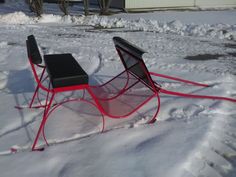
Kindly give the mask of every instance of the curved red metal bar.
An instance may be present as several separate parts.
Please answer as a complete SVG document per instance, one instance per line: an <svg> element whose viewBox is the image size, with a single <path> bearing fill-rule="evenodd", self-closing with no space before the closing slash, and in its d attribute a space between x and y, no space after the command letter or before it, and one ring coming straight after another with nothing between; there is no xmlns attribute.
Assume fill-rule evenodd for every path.
<svg viewBox="0 0 236 177"><path fill-rule="evenodd" d="M38 102L41 107L45 107L46 105L45 103L44 106L41 102L40 98L39 97L39 90L37 90L37 98ZM47 75L41 82L43 83L48 77ZM30 104L31 106L33 102ZM32 108L32 107L33 106L29 107ZM33 101L35 100L31 100Z"/></svg>
<svg viewBox="0 0 236 177"><path fill-rule="evenodd" d="M111 118L118 119L123 118L127 118L132 114L142 107L143 106L153 98L157 96L158 94L157 90L155 94L155 91L152 96L150 96L141 103L139 104L133 109L128 113L121 115L115 115L108 112L103 108L99 102L100 99L98 98L97 97L93 92L89 86L87 89L89 94L92 96L93 100L95 100L95 102L100 111L105 115L109 116ZM123 95L124 92L123 92L116 96L117 97ZM107 101L109 101L108 99Z"/></svg>
<svg viewBox="0 0 236 177"><path fill-rule="evenodd" d="M188 80L187 80L180 78L175 77L166 75L153 72L149 72L150 74L151 75L164 78L177 81L182 82L189 84L198 86L209 87L209 85L196 82Z"/></svg>
<svg viewBox="0 0 236 177"><path fill-rule="evenodd" d="M102 132L105 128L105 121L104 114L114 119L127 118L143 106L154 97L157 97L157 109L149 123L153 123L158 115L160 108L160 103L159 90L155 86L153 81L142 59L140 60L139 56L135 54L135 50L133 51L123 47L116 44L116 48L119 55L124 65L125 60L122 55L122 51L126 53L138 63L139 68L145 76L145 78L136 73L133 73L134 70L130 71L126 66L124 71L104 84L96 86L91 86L87 84L81 85L70 86L55 88L50 88L50 81L48 87L43 82L48 78L47 76L44 78L46 67L40 64L34 64L32 61L32 56L28 54L30 63L37 86L34 93L31 101L29 105L30 108L38 108L43 107L44 109L43 117L34 141L32 146L32 150L42 150L35 147L41 134L47 145L48 143L45 134L45 127L48 117L60 106L68 102L75 101L82 101L94 106L98 109L102 117ZM54 99L56 94L59 93L69 91L74 91L79 90L83 91L82 98L71 99L63 101L59 103L53 104ZM112 105L121 105L128 106L126 110L122 112L121 108L113 109L113 111L109 112L109 105L107 111L103 106L102 101L108 103L112 103ZM117 88L110 87L107 91L111 91L115 89L115 93L108 93L103 96L99 96L99 90L95 89L101 89L109 85L113 81L115 81L115 87L117 86ZM44 105L42 103L39 97L39 89L40 89L46 92L46 100ZM120 83L116 83L121 80L117 79L125 73L126 73L124 84L121 87ZM129 105L124 103L125 101L136 96L140 96ZM87 91L94 102L90 101L85 98L85 91ZM41 75L38 77L35 66L42 69ZM145 92L139 90L139 86L146 89L147 94L141 95ZM33 106L34 99L37 98L39 105ZM138 90L136 93L131 93L133 88ZM116 114L118 110L122 113ZM128 96L122 100L123 96ZM96 90L98 94L94 92ZM132 77L132 82L130 77Z"/></svg>
<svg viewBox="0 0 236 177"><path fill-rule="evenodd" d="M87 84L57 88L50 89L50 86L46 87L43 84L43 76L45 72L45 66L39 65L34 65L29 57L29 59L37 85L36 89L30 104L31 108L36 95L40 105L37 107L44 107L43 119L42 120L31 150L39 150L41 149L36 149L36 145L41 132L47 145L49 144L46 139L45 132L45 128L46 122L51 113L57 109L57 108L65 103L72 101L83 101L87 103L92 105L98 109L102 117L102 132L105 128L105 120L104 115L116 119L127 118L143 106L153 98L157 98L157 108L152 118L147 123L154 123L158 114L160 110L161 102L160 97L160 93L178 96L194 98L216 99L229 101L236 102L236 99L232 98L214 96L200 95L189 94L178 92L171 91L164 89L157 83L153 80L151 76L155 76L197 86L209 87L209 85L196 82L166 75L152 72L148 72L148 71L144 62L142 59L142 56L145 52L137 48L123 39L117 37L113 40L115 40L115 44L117 52L124 66L125 70L113 78L101 85L91 86ZM83 92L82 97L80 98L66 100L59 103L53 105L53 101L56 94L62 92L69 91L73 91L76 90L82 90ZM115 93L106 93L105 91L103 96L99 95L99 91L103 90L102 87L109 87L113 81L116 81L126 72L127 75L126 80L123 85L116 88ZM45 105L42 104L39 98L38 92L39 88L47 92ZM117 110L121 112L118 114L116 109L108 110L114 105L119 105L120 101L124 106L129 107L125 110ZM141 99L136 98L140 101L136 103L136 100L129 105L124 102L134 95L142 97ZM146 94L142 95L145 92L138 92L130 94L133 88L136 88L136 86L140 89L138 84L141 84L141 89L144 89ZM35 67L36 66L43 69L40 78L37 74ZM85 91L87 91L94 102L90 101L85 98ZM127 96L126 99L115 101L123 97ZM108 103L112 103L106 109ZM113 90L111 88L107 90L109 91Z"/></svg>
<svg viewBox="0 0 236 177"><path fill-rule="evenodd" d="M129 75L128 70L127 72L126 70L122 72L110 80L105 83L101 85L90 86L90 88L95 88L93 89L97 88L101 88L105 86L120 76L124 73L128 74L127 75L127 77L124 87L121 89L120 89L118 93L115 93L117 94L111 97L102 98L98 96L95 97L100 100L106 101L114 99L118 97L127 90L127 88L129 81Z"/></svg>
<svg viewBox="0 0 236 177"><path fill-rule="evenodd" d="M126 118L146 104L146 103L159 94L158 92L158 88L155 87L153 80L152 80L149 72L148 72L143 60L142 60L125 49L124 48L120 48L116 46L117 51L124 65L125 61L125 60L120 50L124 51L126 54L133 58L136 62L137 63L133 65L129 68L125 67L125 71L120 74L104 84L100 86L91 86L87 89L89 93L95 101L98 107L103 113L111 118L118 119L122 118ZM100 101L111 101L118 97L123 95L127 90L137 84L138 83L142 83L144 88L149 88L153 93L153 94L149 96L139 104L137 105L131 110L127 113L116 115L114 113L110 113L104 109L104 108L100 103ZM102 98L97 95L93 92L94 87L95 89L99 87L105 86L118 77L125 72L127 72L128 76L130 73L136 80L136 82L127 87L130 79L129 76L127 79L127 81L124 88L120 90L120 92L116 95L107 99L106 97ZM148 82L139 76L138 76L134 73L132 73L129 69L135 66L135 65L139 67L145 75L145 77L148 81ZM158 104L158 109L160 108ZM159 110L158 110L156 115L157 115ZM159 101L160 103L160 99L158 99Z"/></svg>
<svg viewBox="0 0 236 177"><path fill-rule="evenodd" d="M64 87L60 88L50 88L50 82L47 84L49 84L48 87L45 87L42 83L48 78L47 76L43 79L44 74L46 69L44 66L40 65L34 65L32 62L31 58L29 58L34 77L37 83L37 86L34 93L33 97L29 106L30 108L37 107L44 107L43 119L42 120L35 139L33 143L32 148L33 151L37 150L41 150L42 149L37 149L36 146L39 137L46 123L48 115L54 99L55 94L61 92L77 90L83 90L87 88L88 86L87 84L83 85L73 86ZM47 94L46 97L46 101L45 105L42 105L40 100L38 94L39 89L45 90ZM39 75L38 77L35 66L39 67L43 69L41 74L39 79ZM37 95L40 106L32 106L35 98ZM46 143L48 145L45 135L44 131L43 134L43 136ZM53 111L54 110L64 102L61 103L57 106L53 107ZM49 95L51 94L51 96L49 99Z"/></svg>
<svg viewBox="0 0 236 177"><path fill-rule="evenodd" d="M160 93L162 93L177 96L193 98L200 99L210 99L223 100L232 102L236 102L236 99L227 97L216 96L206 95L186 94L188 93L177 92L164 89L160 87ZM211 86L209 85L200 83L188 80L187 80L180 78L170 76L162 74L151 72L150 73L150 74L155 76L164 78L172 80L174 80L185 83L197 86L207 87Z"/></svg>
<svg viewBox="0 0 236 177"><path fill-rule="evenodd" d="M232 102L236 102L236 99L232 98L224 97L217 96L201 95L189 94L178 92L171 91L163 89L161 89L160 92L166 94L177 96L186 97L200 99L210 99L215 100L213 99L219 100L223 100Z"/></svg>
<svg viewBox="0 0 236 177"><path fill-rule="evenodd" d="M47 141L45 134L45 125L47 120L52 113L54 111L60 106L61 106L66 103L70 102L79 101L85 102L91 105L96 108L98 107L92 102L88 100L86 100L83 98L76 98L74 99L66 100L57 104L49 111L47 115L44 116L46 116L46 120L43 125L42 131L44 140L49 147L49 143ZM105 128L105 119L103 115L99 109L98 110L100 113L102 117L102 128L101 132L103 132Z"/></svg>
<svg viewBox="0 0 236 177"><path fill-rule="evenodd" d="M155 122L156 122L156 116L157 118L159 111L160 113L160 109L161 103L159 94L156 95L157 99L157 109L155 113L152 118L148 123L151 124Z"/></svg>
<svg viewBox="0 0 236 177"><path fill-rule="evenodd" d="M43 85L42 86L42 82L41 81L46 69L46 67L42 67L41 65L35 65L38 66L41 68L43 68L42 74L41 74L40 78L38 77L34 63L32 63L32 59L30 57L29 59L33 73L35 79L38 85L36 86L47 92L51 92L53 91L47 88Z"/></svg>

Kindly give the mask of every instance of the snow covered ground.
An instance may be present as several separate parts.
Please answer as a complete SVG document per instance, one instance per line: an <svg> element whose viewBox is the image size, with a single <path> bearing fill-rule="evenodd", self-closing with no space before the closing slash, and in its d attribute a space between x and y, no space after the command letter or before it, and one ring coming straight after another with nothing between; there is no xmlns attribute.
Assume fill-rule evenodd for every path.
<svg viewBox="0 0 236 177"><path fill-rule="evenodd" d="M164 88L189 93L236 97L236 41L236 10L192 12L188 11L178 12L172 11L131 14L118 14L107 17L102 17L95 15L87 17L75 15L80 6L73 6L73 16L61 17L54 4L46 5L46 13L39 19L33 16L22 2L10 0L5 4L0 4L0 173L2 177L13 177L17 176L32 177L48 176L53 177L129 177L133 176L142 177L179 177L222 177L236 177L236 117L235 104L225 101L178 98L161 94L161 109L157 122L152 125L142 124L144 118L150 114L155 106L153 101L145 109L146 114L137 116L134 122L110 120L105 133L99 133L101 126L101 118L90 106L80 103L76 106L82 111L78 112L66 108L72 105L66 105L51 115L45 128L47 137L51 145L42 152L31 152L30 148L42 117L42 110L15 109L14 106L28 103L33 93L35 84L27 58L25 42L28 35L34 34L38 42L41 52L45 54L62 53L71 53L90 76L90 81L92 85L97 80L105 81L123 70L111 38L118 35L149 52L143 56L149 71L176 76L212 85L208 88L193 87L166 80L158 80ZM18 149L19 153L13 153L9 150L13 147ZM81 9L78 13L82 14Z"/></svg>

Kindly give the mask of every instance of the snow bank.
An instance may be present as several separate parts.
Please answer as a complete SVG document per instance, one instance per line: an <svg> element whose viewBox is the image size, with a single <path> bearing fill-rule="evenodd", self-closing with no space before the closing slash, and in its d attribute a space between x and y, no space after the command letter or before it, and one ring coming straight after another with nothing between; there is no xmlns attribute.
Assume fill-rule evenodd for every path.
<svg viewBox="0 0 236 177"><path fill-rule="evenodd" d="M9 24L28 24L32 23L32 19L31 21L32 18L26 15L25 13L21 12L13 12L15 13L3 14L5 15L0 15L0 23Z"/></svg>
<svg viewBox="0 0 236 177"><path fill-rule="evenodd" d="M220 24L208 25L210 24L195 25L197 24L184 24L180 21L177 20L169 22L160 22L156 20L149 20L141 18L137 20L127 20L120 18L114 18L93 16L91 17L87 17L91 19L89 20L87 25L98 26L105 28L127 28L131 30L136 30L149 32L168 33L169 33L192 36L206 36L214 38L225 39L236 39L236 25Z"/></svg>
<svg viewBox="0 0 236 177"><path fill-rule="evenodd" d="M62 16L50 14L43 14L41 18L38 18L34 21L37 23L62 23L64 24L69 23L67 24L73 23L72 18L74 17L70 16Z"/></svg>
<svg viewBox="0 0 236 177"><path fill-rule="evenodd" d="M161 33L167 33L178 34L184 36L206 36L212 38L227 39L232 40L236 39L236 25L222 24L202 24L198 25L193 23L191 24L184 24L180 21L176 20L169 22L160 22L156 20L152 20L140 18L138 19L129 20L122 18L113 18L105 16L97 16L97 15L85 17L86 16L64 16L49 14L43 14L41 18L32 17L28 16L22 12L16 12L0 16L0 23L7 24L22 24L51 23L70 24L89 25L100 29L104 28L108 29L115 28L124 28L130 30L150 32Z"/></svg>

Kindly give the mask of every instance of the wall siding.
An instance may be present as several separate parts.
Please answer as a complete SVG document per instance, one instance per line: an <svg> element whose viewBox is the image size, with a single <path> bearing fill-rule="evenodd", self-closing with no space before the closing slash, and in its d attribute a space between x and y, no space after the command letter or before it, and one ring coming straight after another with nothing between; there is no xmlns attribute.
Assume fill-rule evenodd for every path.
<svg viewBox="0 0 236 177"><path fill-rule="evenodd" d="M203 7L228 7L226 6L232 7L230 6L235 7L236 5L236 0L196 0L196 6Z"/></svg>
<svg viewBox="0 0 236 177"><path fill-rule="evenodd" d="M144 8L148 8L169 7L209 7L236 7L236 0L119 0L117 1L123 2L118 5L120 5L122 4L122 7L128 9ZM118 2L116 1L118 0L113 0L114 3L114 1ZM116 4L117 6L117 3L115 3Z"/></svg>
<svg viewBox="0 0 236 177"><path fill-rule="evenodd" d="M130 8L145 8L162 7L172 7L189 6L193 6L194 4L194 0L125 0L125 7L129 9Z"/></svg>

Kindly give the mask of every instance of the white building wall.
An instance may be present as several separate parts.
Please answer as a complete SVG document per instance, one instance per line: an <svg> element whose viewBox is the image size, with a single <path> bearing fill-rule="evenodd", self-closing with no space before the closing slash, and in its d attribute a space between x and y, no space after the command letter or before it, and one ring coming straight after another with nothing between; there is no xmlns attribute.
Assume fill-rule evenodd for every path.
<svg viewBox="0 0 236 177"><path fill-rule="evenodd" d="M113 3L117 7L117 1L119 1L119 5L118 6L122 4L123 8L129 9L144 8L149 8L168 7L166 8L175 7L216 7L236 7L236 0L117 0L113 0ZM114 1L116 2L115 4Z"/></svg>
<svg viewBox="0 0 236 177"><path fill-rule="evenodd" d="M193 6L194 4L194 0L125 0L125 8L129 9L130 8L145 8L162 7L178 7L182 6L184 7Z"/></svg>
<svg viewBox="0 0 236 177"><path fill-rule="evenodd" d="M196 6L203 7L236 7L236 0L196 0Z"/></svg>

